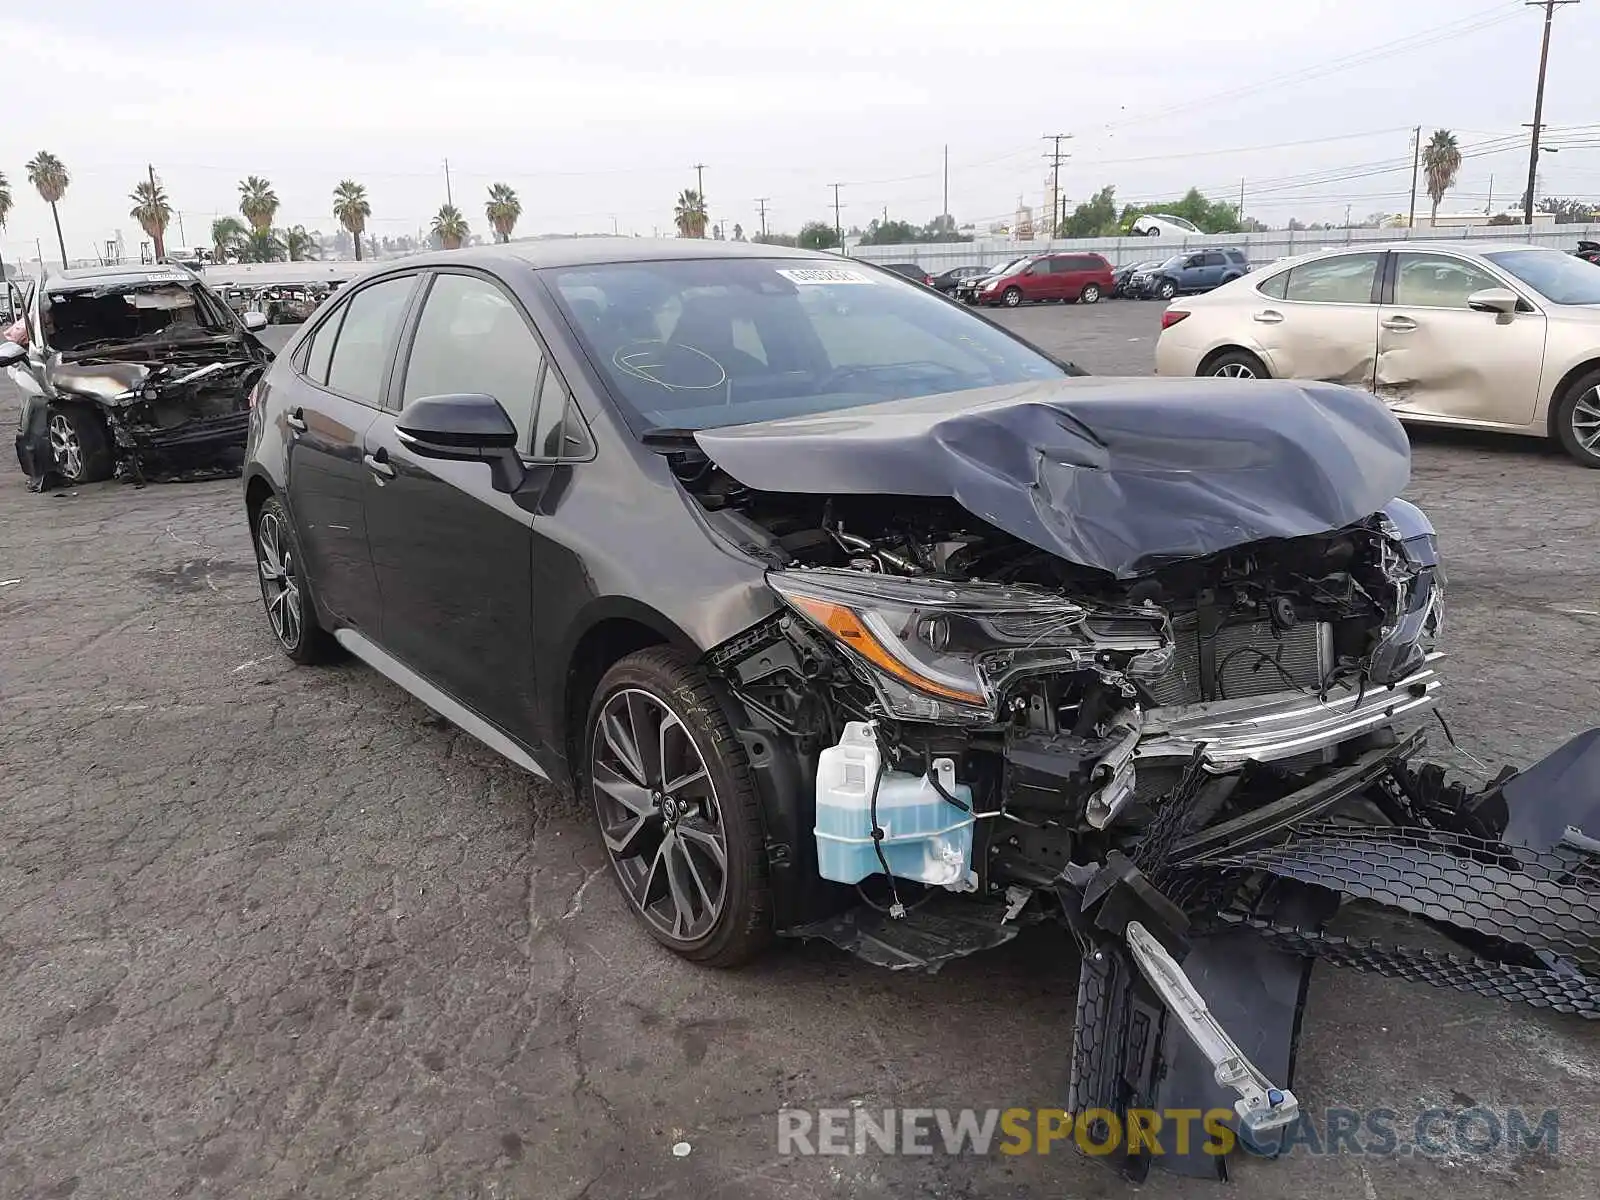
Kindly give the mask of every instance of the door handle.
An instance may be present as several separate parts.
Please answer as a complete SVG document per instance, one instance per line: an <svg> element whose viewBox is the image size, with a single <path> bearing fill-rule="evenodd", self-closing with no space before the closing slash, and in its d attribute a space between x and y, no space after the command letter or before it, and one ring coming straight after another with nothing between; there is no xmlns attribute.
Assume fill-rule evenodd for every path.
<svg viewBox="0 0 1600 1200"><path fill-rule="evenodd" d="M1404 316L1393 316L1383 320L1382 325L1385 329L1397 332L1407 332L1417 329L1417 323L1411 318Z"/></svg>
<svg viewBox="0 0 1600 1200"><path fill-rule="evenodd" d="M381 447L374 453L364 454L363 462L381 481L392 479L396 476L396 470L388 461L387 450Z"/></svg>
<svg viewBox="0 0 1600 1200"><path fill-rule="evenodd" d="M1283 315L1275 310L1264 310L1253 315L1253 320L1258 323L1267 324L1277 324L1283 321Z"/></svg>
<svg viewBox="0 0 1600 1200"><path fill-rule="evenodd" d="M304 418L302 408L295 408L286 415L286 424L292 429L303 432L309 428Z"/></svg>

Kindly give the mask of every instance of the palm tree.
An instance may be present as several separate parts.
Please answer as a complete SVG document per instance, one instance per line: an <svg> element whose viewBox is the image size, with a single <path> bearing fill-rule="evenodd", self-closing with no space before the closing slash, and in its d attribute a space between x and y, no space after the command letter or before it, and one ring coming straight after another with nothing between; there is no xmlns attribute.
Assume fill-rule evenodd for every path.
<svg viewBox="0 0 1600 1200"><path fill-rule="evenodd" d="M151 238L154 244L157 262L165 257L164 235L173 211L164 189L158 181L146 179L137 183L129 198L136 203L130 211L130 216L138 221L145 234Z"/></svg>
<svg viewBox="0 0 1600 1200"><path fill-rule="evenodd" d="M217 262L223 262L230 254L239 255L241 243L247 238L247 228L237 217L225 216L213 220L211 227L211 235L214 257Z"/></svg>
<svg viewBox="0 0 1600 1200"><path fill-rule="evenodd" d="M700 193L693 189L685 189L679 196L675 209L675 219L680 237L691 238L704 238L707 224L707 214L704 200Z"/></svg>
<svg viewBox="0 0 1600 1200"><path fill-rule="evenodd" d="M320 247L318 240L301 225L296 225L285 230L278 231L276 235L286 251L289 261L298 261L317 258Z"/></svg>
<svg viewBox="0 0 1600 1200"><path fill-rule="evenodd" d="M365 222L371 215L371 208L364 185L349 179L340 182L333 192L334 200L333 214L339 221L342 227L353 235L355 247L355 260L361 261L361 238L365 228Z"/></svg>
<svg viewBox="0 0 1600 1200"><path fill-rule="evenodd" d="M269 180L251 175L238 184L241 197L239 207L240 211L256 232L269 231L280 203Z"/></svg>
<svg viewBox="0 0 1600 1200"><path fill-rule="evenodd" d="M275 232L269 228L250 230L240 241L237 246L237 253L240 262L267 262L282 261L286 256L286 248Z"/></svg>
<svg viewBox="0 0 1600 1200"><path fill-rule="evenodd" d="M1422 153L1422 163L1426 178L1427 190L1432 202L1432 213L1430 224L1436 221L1438 209L1445 192L1455 184L1461 166L1462 158L1456 138L1449 130L1440 129L1435 131Z"/></svg>
<svg viewBox="0 0 1600 1200"><path fill-rule="evenodd" d="M444 249L451 250L460 248L469 231L468 223L459 209L449 203L440 208L432 223L432 232L439 240Z"/></svg>
<svg viewBox="0 0 1600 1200"><path fill-rule="evenodd" d="M33 184L43 200L50 205L57 233L63 269L67 267L67 259L57 206L70 183L70 176L60 159L50 152L41 150L26 164L29 181Z"/></svg>
<svg viewBox="0 0 1600 1200"><path fill-rule="evenodd" d="M13 199L8 179L3 172L0 172L0 230L5 230L8 217L13 205ZM7 278L2 259L0 260L0 283Z"/></svg>
<svg viewBox="0 0 1600 1200"><path fill-rule="evenodd" d="M522 211L520 201L513 189L506 183L495 183L489 188L486 206L486 216L495 232L498 242L507 243Z"/></svg>

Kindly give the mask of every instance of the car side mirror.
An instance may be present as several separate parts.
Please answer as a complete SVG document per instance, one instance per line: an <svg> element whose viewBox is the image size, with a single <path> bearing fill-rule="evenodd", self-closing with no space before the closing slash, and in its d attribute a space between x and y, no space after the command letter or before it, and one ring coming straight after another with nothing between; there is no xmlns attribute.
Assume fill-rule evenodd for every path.
<svg viewBox="0 0 1600 1200"><path fill-rule="evenodd" d="M255 332L267 327L268 319L265 313L258 311L250 311L242 314L241 321L246 331Z"/></svg>
<svg viewBox="0 0 1600 1200"><path fill-rule="evenodd" d="M1467 297L1467 306L1474 311L1509 315L1516 312L1518 305L1518 298L1514 292L1505 288L1487 288L1473 293Z"/></svg>
<svg viewBox="0 0 1600 1200"><path fill-rule="evenodd" d="M24 361L27 356L27 348L19 344L8 340L0 340L0 367L11 367Z"/></svg>
<svg viewBox="0 0 1600 1200"><path fill-rule="evenodd" d="M511 493L521 486L526 473L517 450L519 434L511 418L495 397L485 394L462 393L423 397L409 403L396 420L396 435L401 444L419 457L447 460L484 462L490 466L492 487L501 493Z"/></svg>

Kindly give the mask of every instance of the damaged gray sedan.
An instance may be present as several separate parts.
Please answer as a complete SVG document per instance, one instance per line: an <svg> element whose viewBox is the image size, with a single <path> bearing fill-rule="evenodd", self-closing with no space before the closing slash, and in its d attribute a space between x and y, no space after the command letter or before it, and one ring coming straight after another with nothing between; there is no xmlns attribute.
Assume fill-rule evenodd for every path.
<svg viewBox="0 0 1600 1200"><path fill-rule="evenodd" d="M272 357L252 333L266 322L258 313L239 319L193 274L178 266L134 265L73 270L50 275L30 288L16 340L0 343L0 361L24 395L15 443L19 462L34 490L102 481L119 473L132 478L238 472L248 423L248 396Z"/></svg>
<svg viewBox="0 0 1600 1200"><path fill-rule="evenodd" d="M1069 1112L1232 1108L1245 1141L1269 1153L1300 1113L1292 1075L1308 976L1315 959L1592 1016L1600 1014L1600 732L1480 791L1451 783L1419 754L1438 691L1446 580L1432 526L1409 502L1409 447L1397 419L1369 395L1333 384L1211 379L1091 379L931 291L833 257L744 244L588 239L422 256L374 271L321 309L271 369L254 410L245 494L270 629L290 657L307 664L340 645L522 767L575 788L589 805L624 898L650 936L692 961L732 967L778 936L825 939L887 969L925 970L1008 942L1026 922L1060 922L1082 950L1081 983L1060 1034ZM1328 928L1343 900L1382 904L1458 941L1459 951L1350 941ZM1160 1162L1199 1175L1227 1169L1198 1149ZM1135 1177L1152 1164L1135 1152L1115 1161Z"/></svg>

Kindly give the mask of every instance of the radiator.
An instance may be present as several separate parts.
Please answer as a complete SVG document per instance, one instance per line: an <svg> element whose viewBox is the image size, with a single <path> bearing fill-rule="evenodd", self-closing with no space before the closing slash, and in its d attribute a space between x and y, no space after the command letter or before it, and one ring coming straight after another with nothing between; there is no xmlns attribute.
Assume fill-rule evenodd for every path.
<svg viewBox="0 0 1600 1200"><path fill-rule="evenodd" d="M1226 625L1208 639L1204 654L1193 618L1174 620L1175 654L1168 672L1148 686L1157 706L1188 704L1221 699L1236 699L1298 689L1315 694L1333 666L1331 624L1307 622L1279 632L1267 620Z"/></svg>

